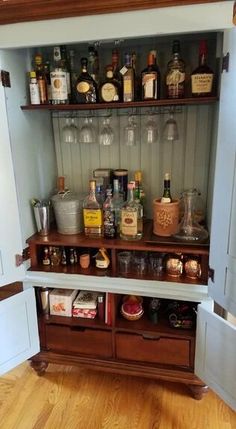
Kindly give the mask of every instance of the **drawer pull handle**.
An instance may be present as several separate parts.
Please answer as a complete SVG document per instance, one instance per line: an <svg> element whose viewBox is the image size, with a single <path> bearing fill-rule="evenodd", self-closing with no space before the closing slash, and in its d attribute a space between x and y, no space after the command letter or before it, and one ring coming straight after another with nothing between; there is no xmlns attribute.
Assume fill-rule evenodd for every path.
<svg viewBox="0 0 236 429"><path fill-rule="evenodd" d="M158 335L154 335L144 334L142 335L143 339L148 340L156 340L156 341L160 340L161 337Z"/></svg>

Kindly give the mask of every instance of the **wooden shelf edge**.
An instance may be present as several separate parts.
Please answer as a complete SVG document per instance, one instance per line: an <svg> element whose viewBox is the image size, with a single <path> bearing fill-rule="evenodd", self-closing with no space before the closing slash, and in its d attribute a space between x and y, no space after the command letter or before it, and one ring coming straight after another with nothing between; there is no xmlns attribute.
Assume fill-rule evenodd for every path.
<svg viewBox="0 0 236 429"><path fill-rule="evenodd" d="M83 110L88 110L111 109L117 109L139 107L147 107L170 106L177 105L175 106L188 105L215 104L219 100L219 96L214 96L210 97L202 97L196 98L192 97L180 99L166 99L147 101L137 101L126 103L122 102L118 103L104 103L82 104L74 104L54 105L50 104L38 105L22 105L21 109L25 111L30 110L41 110L60 111Z"/></svg>

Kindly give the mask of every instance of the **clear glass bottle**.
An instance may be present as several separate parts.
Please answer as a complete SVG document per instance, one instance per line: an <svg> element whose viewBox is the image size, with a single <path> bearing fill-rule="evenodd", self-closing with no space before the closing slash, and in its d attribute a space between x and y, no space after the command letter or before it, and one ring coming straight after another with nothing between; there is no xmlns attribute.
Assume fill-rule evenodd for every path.
<svg viewBox="0 0 236 429"><path fill-rule="evenodd" d="M52 104L65 104L69 103L68 95L67 82L67 75L66 70L62 67L61 58L61 50L59 46L55 47L54 48L54 65L52 70L50 73L51 82L52 100Z"/></svg>
<svg viewBox="0 0 236 429"><path fill-rule="evenodd" d="M148 55L147 67L143 70L141 74L142 84L142 100L155 100L160 98L160 72L155 60L154 54L151 51Z"/></svg>
<svg viewBox="0 0 236 429"><path fill-rule="evenodd" d="M87 58L82 57L84 58L81 58L81 67L82 69L80 74L77 80L76 87L76 99L77 103L96 103L98 100L97 89L97 85L95 81L92 77L88 72L87 68L88 62Z"/></svg>
<svg viewBox="0 0 236 429"><path fill-rule="evenodd" d="M184 203L184 215L182 221L180 222L178 234L177 232L174 237L182 241L197 242L205 241L208 237L208 233L206 229L197 222L195 218L194 207L194 202L196 197L196 193L192 191L187 191L183 193Z"/></svg>
<svg viewBox="0 0 236 429"><path fill-rule="evenodd" d="M116 235L118 236L120 232L120 227L121 211L121 207L122 207L124 203L123 194L120 193L119 186L119 181L118 179L114 179L113 182L113 192L112 203L114 208L115 216L115 221Z"/></svg>
<svg viewBox="0 0 236 429"><path fill-rule="evenodd" d="M103 228L104 238L114 238L116 237L115 218L115 212L112 200L112 189L108 187L106 194L107 196L105 201L103 205Z"/></svg>
<svg viewBox="0 0 236 429"><path fill-rule="evenodd" d="M84 232L86 236L93 237L100 237L103 235L102 212L102 208L101 204L97 201L95 192L96 186L96 180L90 180L89 185L89 194L85 199L83 203Z"/></svg>
<svg viewBox="0 0 236 429"><path fill-rule="evenodd" d="M121 100L121 92L119 82L114 78L113 71L113 66L109 64L106 68L106 77L105 81L101 84L100 89L100 101L103 102L117 102Z"/></svg>
<svg viewBox="0 0 236 429"><path fill-rule="evenodd" d="M135 201L134 194L134 184L129 182L128 187L128 194L127 201L123 205L121 209L120 238L127 240L138 240L142 238L143 232L143 214L142 205Z"/></svg>
<svg viewBox="0 0 236 429"><path fill-rule="evenodd" d="M207 52L208 54L207 44L206 40L201 40L199 48L199 65L193 72L191 76L191 88L193 97L207 97L212 95L213 85L214 73L207 64Z"/></svg>
<svg viewBox="0 0 236 429"><path fill-rule="evenodd" d="M125 56L125 65L121 70L121 72L123 76L123 101L126 102L130 102L134 101L135 77L134 68L133 70L132 64L132 60L131 55L126 53Z"/></svg>
<svg viewBox="0 0 236 429"><path fill-rule="evenodd" d="M136 201L140 202L143 207L144 205L144 201L145 195L142 182L142 171L138 170L139 171L135 171L134 175L135 183L135 189L134 194L135 192L135 197Z"/></svg>
<svg viewBox="0 0 236 429"><path fill-rule="evenodd" d="M165 173L164 178L164 188L163 195L161 199L161 202L164 203L171 203L172 201L172 199L170 189L170 175L169 173Z"/></svg>
<svg viewBox="0 0 236 429"><path fill-rule="evenodd" d="M174 40L172 50L172 57L167 66L166 83L166 94L167 98L172 99L177 99L185 97L185 62L181 59L180 54L180 44L179 40Z"/></svg>

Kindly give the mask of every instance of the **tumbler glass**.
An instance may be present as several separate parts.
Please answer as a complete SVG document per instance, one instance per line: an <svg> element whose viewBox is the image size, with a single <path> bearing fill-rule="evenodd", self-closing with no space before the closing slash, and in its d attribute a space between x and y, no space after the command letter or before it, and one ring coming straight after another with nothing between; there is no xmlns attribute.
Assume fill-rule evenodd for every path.
<svg viewBox="0 0 236 429"><path fill-rule="evenodd" d="M135 274L139 275L140 276L145 275L147 271L147 256L146 252L135 252L133 256L133 267Z"/></svg>
<svg viewBox="0 0 236 429"><path fill-rule="evenodd" d="M118 252L118 266L119 274L122 276L124 276L131 272L131 269L132 253L128 251Z"/></svg>

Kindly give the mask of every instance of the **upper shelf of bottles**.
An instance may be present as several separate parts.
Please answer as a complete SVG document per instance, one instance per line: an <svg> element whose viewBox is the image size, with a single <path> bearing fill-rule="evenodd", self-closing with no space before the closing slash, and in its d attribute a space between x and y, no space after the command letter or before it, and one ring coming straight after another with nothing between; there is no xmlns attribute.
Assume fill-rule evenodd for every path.
<svg viewBox="0 0 236 429"><path fill-rule="evenodd" d="M109 109L115 109L128 108L143 107L166 106L181 105L212 104L218 101L218 96L212 96L210 97L194 97L179 99L165 99L145 101L121 102L100 103L82 104L55 104L25 105L21 106L21 110L51 110L55 111L76 110L86 110Z"/></svg>

